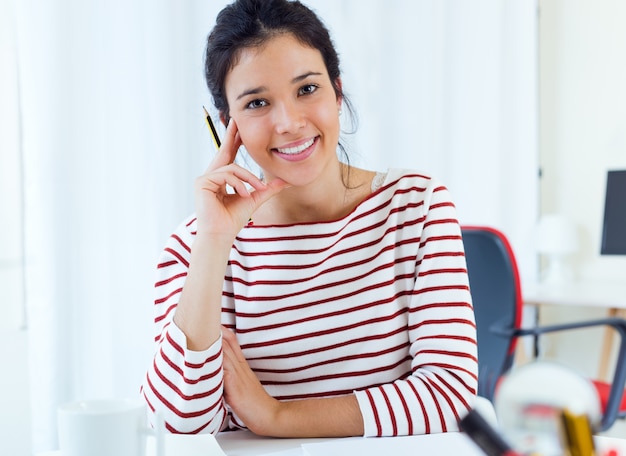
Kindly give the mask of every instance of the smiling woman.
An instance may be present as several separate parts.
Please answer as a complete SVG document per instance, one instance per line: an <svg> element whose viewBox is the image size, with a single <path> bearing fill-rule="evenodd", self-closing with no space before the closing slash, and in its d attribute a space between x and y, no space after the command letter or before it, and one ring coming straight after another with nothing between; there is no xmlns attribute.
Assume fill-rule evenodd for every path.
<svg viewBox="0 0 626 456"><path fill-rule="evenodd" d="M196 211L172 235L158 263L155 306L156 351L142 390L151 411L162 413L170 432L217 432L229 428L246 427L258 434L280 437L373 436L424 434L458 430L458 420L474 403L477 384L476 332L457 212L445 186L432 177L413 170L392 169L377 173L340 162L337 153L340 127L339 110L346 100L339 72L339 63L326 28L312 11L298 2L283 0L236 0L218 15L217 24L209 36L206 57L207 81L223 121L228 125L219 153L195 184ZM264 180L234 163L242 144L263 172Z"/></svg>
<svg viewBox="0 0 626 456"><path fill-rule="evenodd" d="M130 2L89 1L84 2L21 0L13 2L17 10L19 85L21 89L25 167L28 331L28 362L37 381L30 382L30 405L32 425L34 452L56 449L56 410L60 403L75 399L135 395L153 355L152 332L162 333L148 318L155 260L167 235L181 218L193 211L192 179L206 169L213 147L200 111L208 96L197 57L203 55L208 24L230 0L183 2L174 9L170 0ZM525 239L526 228L534 222L536 169L535 163L534 96L536 6L534 1L495 2L491 0L453 1L306 0L326 20L342 56L341 81L359 111L359 131L340 140L350 153L350 163L381 172L374 181L381 192L393 179L385 168L421 168L441 177L453 192L459 215L465 222L492 223L509 229L513 242ZM277 281L298 281L302 264L288 266L267 286L265 276L244 278L238 272L222 284L239 286L242 279L255 285L258 298L289 294L275 287ZM307 288L314 296L301 299L315 302L330 283L341 296L343 283L351 283L355 277L337 276L343 267L320 268L318 281ZM300 239L308 250L329 229L330 242L337 233L329 221L297 224L288 233L308 227L312 236ZM157 296L174 292L181 283L173 268L157 271L176 288L157 287ZM311 204L292 204L289 219L304 220L317 212ZM175 401L188 416L209 407L213 396L203 402L203 388L190 408ZM26 364L24 345L12 338L3 348ZM352 130L346 97L341 92L341 130ZM256 243L245 237L244 260L264 258L252 249ZM258 234L258 245L265 245L263 224L260 218L256 230L244 227L242 234ZM258 317L260 327L277 323L266 319L284 315L279 311ZM296 353L307 352L312 338L295 341ZM369 291L377 282L359 278L357 285ZM315 352L313 360L302 359L313 368L324 362ZM24 375L10 379L25 389L29 383ZM354 168L341 168L355 178L343 184L361 181ZM325 57L326 69L332 83L338 77ZM187 259L185 247L173 244L172 251ZM278 366L295 377L300 366ZM522 266L526 257L534 258L530 249L520 249ZM355 226L346 239L356 239L363 227ZM373 369L365 356L362 361L360 373ZM307 385L304 373L292 387ZM338 255L352 253L355 245L346 246ZM176 293L158 312L179 299ZM294 318L311 318L293 309ZM152 381L156 388L170 377ZM292 140L275 145L293 147ZM3 416L16 424L13 413ZM11 66L0 65L2 75ZM399 230L395 224L385 236ZM275 245L285 237L278 232ZM261 374L263 366L251 366Z"/></svg>
<svg viewBox="0 0 626 456"><path fill-rule="evenodd" d="M339 113L343 99L333 88L342 86L338 77L333 85L321 54L317 49L302 44L293 34L280 34L258 47L241 49L237 58L237 63L228 74L225 84L231 122L235 122L243 143L251 157L261 168L266 179L279 178L291 185L299 187L314 184L324 193L316 194L328 204L319 205L329 210L334 200L330 196L342 191L335 184L343 185L335 179L338 170L337 149L339 138ZM325 218L337 218L338 214L326 213ZM262 218L261 214L254 214L255 221ZM362 182L356 182L351 186L362 186ZM309 159L314 153L316 158Z"/></svg>

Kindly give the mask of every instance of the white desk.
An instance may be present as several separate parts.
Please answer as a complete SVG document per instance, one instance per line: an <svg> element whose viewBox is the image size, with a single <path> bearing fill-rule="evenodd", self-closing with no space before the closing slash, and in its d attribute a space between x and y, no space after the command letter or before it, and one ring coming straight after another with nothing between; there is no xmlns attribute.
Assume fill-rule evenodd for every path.
<svg viewBox="0 0 626 456"><path fill-rule="evenodd" d="M525 304L542 305L540 304L567 306L582 306L612 309L626 309L626 283L593 281L581 281L583 280L570 283L535 283L523 284L523 299Z"/></svg>
<svg viewBox="0 0 626 456"><path fill-rule="evenodd" d="M464 456L484 456L484 454L465 434L456 432L452 433L402 437L380 438L369 438L357 437L337 439L278 439L258 437L248 431L237 431L218 435L217 440L224 452L228 456L344 456L357 454L361 456L382 455L412 456L418 454L425 454L431 456L456 456L460 454Z"/></svg>
<svg viewBox="0 0 626 456"><path fill-rule="evenodd" d="M358 437L342 439L279 439L259 437L247 431L236 431L221 434L215 439L209 435L168 435L166 441L167 447L166 456L213 456L221 452L215 445L216 439L225 456L343 456L357 454L361 456L378 455L410 456L421 454L432 456L484 456L483 452L463 433L436 434L420 436L385 438L367 438ZM626 456L626 440L596 435L595 440L598 456L604 456L610 450L615 450L614 456ZM58 450L51 452L39 453L35 456L62 456ZM154 446L151 440L146 456L154 456Z"/></svg>
<svg viewBox="0 0 626 456"><path fill-rule="evenodd" d="M249 431L222 432L215 438L210 435L183 435L167 434L165 440L165 456L247 456L346 456L356 454L360 456L377 456L381 455L410 456L417 454L426 454L430 456L484 456L484 454L465 434L457 432L416 436L381 438L365 438L361 437L308 439L282 439L257 436ZM145 456L155 456L154 439L149 438ZM61 451L38 453L36 456L62 456ZM626 456L626 451L618 456Z"/></svg>
<svg viewBox="0 0 626 456"><path fill-rule="evenodd" d="M610 282L580 280L572 283L535 283L523 284L523 296L524 304L536 306L547 305L602 308L606 309L609 317L626 316L626 282ZM599 367L599 378L606 379L612 345L613 332L609 327L605 333Z"/></svg>

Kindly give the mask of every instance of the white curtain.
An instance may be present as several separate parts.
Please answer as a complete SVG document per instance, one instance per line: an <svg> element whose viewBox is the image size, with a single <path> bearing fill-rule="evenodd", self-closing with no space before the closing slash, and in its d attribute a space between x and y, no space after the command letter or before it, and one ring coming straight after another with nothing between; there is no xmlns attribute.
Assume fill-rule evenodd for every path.
<svg viewBox="0 0 626 456"><path fill-rule="evenodd" d="M538 212L538 69L537 2L533 0L389 0L311 1L327 21L343 57L345 88L353 97L361 118L355 149L367 166L382 169L390 166L421 169L441 179L451 190L457 206L461 223L466 224L487 224L501 229L509 236L518 255L523 276L533 280L536 273L536 259L532 238Z"/></svg>
<svg viewBox="0 0 626 456"><path fill-rule="evenodd" d="M170 231L193 209L192 180L203 171L213 152L200 109L212 103L203 82L203 43L217 13L228 1L105 0L20 0L17 4L17 41L25 171L27 288L34 452L56 448L56 407L63 401L87 398L136 395L152 351L152 280L156 257ZM308 0L329 25L343 61L344 87L354 100L360 119L359 131L349 139L352 163L376 169L391 167L417 168L436 175L453 190L462 223L487 223L506 230L518 246L524 246L537 214L536 2L523 0ZM534 256L519 247L523 268L534 272Z"/></svg>

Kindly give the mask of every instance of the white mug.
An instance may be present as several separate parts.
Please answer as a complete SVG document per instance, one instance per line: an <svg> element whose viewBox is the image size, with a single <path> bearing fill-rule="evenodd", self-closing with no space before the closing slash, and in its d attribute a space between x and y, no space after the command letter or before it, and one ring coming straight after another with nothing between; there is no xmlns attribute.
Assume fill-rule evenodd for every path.
<svg viewBox="0 0 626 456"><path fill-rule="evenodd" d="M157 455L163 455L163 427L157 424L155 431L147 426L146 407L144 403L138 400L124 399L105 399L101 400L80 401L64 404L58 408L58 427L60 452L61 456L146 456L146 439L148 435L153 435L156 439Z"/></svg>

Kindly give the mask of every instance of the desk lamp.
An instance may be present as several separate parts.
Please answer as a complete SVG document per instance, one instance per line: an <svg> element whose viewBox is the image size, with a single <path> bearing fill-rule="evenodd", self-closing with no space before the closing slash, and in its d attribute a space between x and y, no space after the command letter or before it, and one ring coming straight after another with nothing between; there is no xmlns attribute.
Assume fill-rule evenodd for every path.
<svg viewBox="0 0 626 456"><path fill-rule="evenodd" d="M538 244L537 249L540 254L546 257L547 261L547 266L542 275L542 281L551 283L566 282L573 280L573 272L571 266L567 261L567 257L576 251L578 242L576 230L576 226L565 217L559 214L546 214L541 217L538 224L537 237Z"/></svg>

